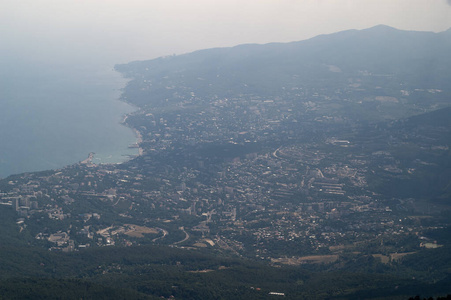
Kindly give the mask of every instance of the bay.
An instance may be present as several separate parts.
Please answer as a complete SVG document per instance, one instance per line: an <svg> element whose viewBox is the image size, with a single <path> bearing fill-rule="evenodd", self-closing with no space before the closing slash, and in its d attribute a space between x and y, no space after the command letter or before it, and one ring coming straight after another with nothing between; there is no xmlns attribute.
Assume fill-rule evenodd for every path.
<svg viewBox="0 0 451 300"><path fill-rule="evenodd" d="M2 59L0 63L0 177L26 172L60 168L84 160L90 152L95 152L93 163L119 163L129 159L129 156L138 154L138 150L127 147L136 142L136 136L131 129L120 124L125 115L132 112L135 108L119 100L121 91L127 81L109 65L90 63L67 63L54 65L32 61Z"/></svg>

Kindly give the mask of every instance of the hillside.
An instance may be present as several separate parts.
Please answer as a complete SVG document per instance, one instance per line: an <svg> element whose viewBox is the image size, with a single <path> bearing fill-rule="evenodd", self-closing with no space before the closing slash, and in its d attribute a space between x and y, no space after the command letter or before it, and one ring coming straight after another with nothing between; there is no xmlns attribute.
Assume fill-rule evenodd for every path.
<svg viewBox="0 0 451 300"><path fill-rule="evenodd" d="M203 50L187 54L134 62L124 65L117 65L116 69L127 77L134 78L126 88L127 101L139 106L148 105L162 105L166 99L173 101L174 95L172 89L166 89L169 85L183 87L184 96L189 96L191 92L200 97L228 97L239 94L247 94L265 96L279 95L282 89L290 89L294 87L307 88L326 86L330 88L349 85L349 80L363 74L385 76L390 76L394 84L402 84L405 89L449 89L451 60L449 56L451 49L451 34L449 30L441 33L401 31L387 26L380 25L366 30L352 30L316 37L308 40L283 44L277 43L262 45L242 45L230 48L222 48Z"/></svg>

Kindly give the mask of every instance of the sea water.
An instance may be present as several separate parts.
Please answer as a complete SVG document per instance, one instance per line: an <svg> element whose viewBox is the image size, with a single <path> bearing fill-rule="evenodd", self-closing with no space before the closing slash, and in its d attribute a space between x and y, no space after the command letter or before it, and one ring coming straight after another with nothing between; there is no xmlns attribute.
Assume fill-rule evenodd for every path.
<svg viewBox="0 0 451 300"><path fill-rule="evenodd" d="M87 158L90 152L95 152L93 163L119 163L138 153L138 149L128 147L137 141L133 130L120 124L126 114L133 112L135 108L119 100L122 88L126 85L126 80L113 70L113 65L95 65L87 63L49 65L48 63L16 61L0 61L0 178L19 173L61 168L67 165L76 163Z"/></svg>

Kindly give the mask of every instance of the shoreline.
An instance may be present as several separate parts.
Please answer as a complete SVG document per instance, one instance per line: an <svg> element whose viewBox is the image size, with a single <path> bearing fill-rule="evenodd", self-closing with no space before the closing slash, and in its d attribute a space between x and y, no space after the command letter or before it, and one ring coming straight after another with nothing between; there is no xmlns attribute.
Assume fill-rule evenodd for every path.
<svg viewBox="0 0 451 300"><path fill-rule="evenodd" d="M126 122L129 116L136 112L133 112L125 115L124 116L120 124L131 129L134 133L136 138L136 143L132 145L136 145L138 147L131 147L131 146L130 144L128 148L138 148L138 156L142 156L144 152L144 150L141 146L142 141L143 143L143 138L141 133L135 128L131 126ZM128 104L128 103L123 101L123 102Z"/></svg>
<svg viewBox="0 0 451 300"><path fill-rule="evenodd" d="M89 159L92 164L99 165L119 165L130 161L134 159L143 155L145 150L140 146L143 140L142 135L137 129L129 125L127 122L128 117L140 111L140 108L133 104L125 100L122 96L124 93L124 89L130 79L125 82L125 85L120 88L121 94L117 99L113 99L126 104L135 109L134 111L127 113L123 114L122 118L119 122L120 125L128 128L132 130L136 138L136 142L128 145L127 149L136 148L138 149L138 154L121 154L122 157L127 156L128 158L124 160L119 162L105 163L93 163L92 161L94 158L95 153L90 152L88 158L83 161L78 162L78 164L82 163ZM113 69L114 73L119 74L124 80L123 74L114 68Z"/></svg>
<svg viewBox="0 0 451 300"><path fill-rule="evenodd" d="M144 150L141 146L143 139L142 135L139 130L131 126L127 123L127 119L132 115L140 111L140 108L133 104L125 100L122 96L124 92L124 85L118 90L122 90L120 96L114 100L124 103L135 109L134 111L127 113L123 114L121 120L117 123L132 130L136 138L136 142L128 145L127 149L138 148L138 154L121 154L122 157L129 157L123 161L117 162L102 162L98 163L92 162L95 158L95 152L90 152L85 160L80 161L74 164L83 164L106 165L119 165L130 161L134 159L143 155L144 154ZM113 68L113 72L120 74L122 77L122 73ZM72 165L71 163L66 166ZM65 168L65 166L61 168Z"/></svg>
<svg viewBox="0 0 451 300"><path fill-rule="evenodd" d="M122 164L144 154L144 150L140 145L143 139L139 131L127 124L128 117L138 112L140 108L126 101L123 96L125 87L129 79L124 78L120 72L109 67L107 72L101 72L107 68L101 67L94 70L92 78L93 86L88 82L83 82L88 89L95 88L97 93L95 99L89 95L82 98L93 103L89 114L89 118L94 118L93 125L99 124L99 131L95 128L83 127L83 132L79 133L75 130L74 140L80 140L75 147L67 148L64 140L50 140L49 145L49 150L39 152L40 148L34 152L34 148L30 148L34 155L25 152L20 156L16 154L10 154L5 150L4 156L7 161L1 165L4 172L0 174L0 179L2 180L15 175L61 169L84 162L89 158L91 153L96 152L95 156L90 157L94 164ZM72 83L84 78L85 73L64 70L60 72L70 79L63 82L62 88L55 97L61 97L76 87ZM69 97L66 107L73 114L85 114L84 110L77 110L81 107L78 97L73 99ZM55 105L49 109L39 109L48 103L52 104L53 99L44 98L37 103L38 112L42 114L54 110ZM101 144L112 147L103 147L105 151L101 150L103 146L97 144L93 141L92 132L98 135L107 136L109 140ZM115 127L127 126L134 132L134 137L130 136L130 132L122 134L129 129L120 129L119 134L115 134ZM108 117L95 116L95 114L104 114L102 107L107 105L115 107L108 110ZM65 136L71 136L71 127L70 122L65 131ZM39 134L33 136L24 134L28 139L39 138ZM45 82L53 83L57 78L52 77ZM15 109L11 112L20 115L20 109ZM33 90L40 91L40 87L31 86ZM29 157L34 157L34 160L23 160ZM99 86L94 84L96 82L101 82ZM53 90L49 84L50 88L44 91ZM67 112L63 110L62 117ZM105 120L110 120L106 126ZM103 130L110 131L102 134ZM69 117L66 121L73 121ZM86 143L79 139L86 139ZM11 139L11 143L15 143L15 140ZM48 156L47 153L54 153ZM128 147L136 144L134 147Z"/></svg>
<svg viewBox="0 0 451 300"><path fill-rule="evenodd" d="M126 121L128 117L132 114L136 112L136 111L124 115L122 119L119 123L120 125L128 128L132 130L136 138L136 142L128 145L127 149L137 148L139 154L121 154L122 157L129 157L121 162L112 162L110 163L106 162L102 162L98 163L92 162L95 158L95 152L90 152L85 160L80 161L75 164L83 164L106 165L119 165L130 161L134 159L143 155L145 150L140 146L143 140L142 135L137 129L129 125ZM120 101L128 104L127 102L120 100Z"/></svg>

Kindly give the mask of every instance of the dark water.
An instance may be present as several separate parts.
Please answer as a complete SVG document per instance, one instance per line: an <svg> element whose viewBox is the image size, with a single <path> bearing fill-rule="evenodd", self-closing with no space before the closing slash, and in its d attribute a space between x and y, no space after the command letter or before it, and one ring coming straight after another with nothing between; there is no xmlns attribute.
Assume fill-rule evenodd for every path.
<svg viewBox="0 0 451 300"><path fill-rule="evenodd" d="M128 155L137 155L137 149L128 149L129 145L137 141L132 130L120 124L124 115L136 109L131 106L119 101L120 90L127 83L120 75L112 70L113 66L95 66L90 64L60 65L8 61L2 60L0 64L0 177L23 172L62 168L66 165L75 163L86 158L90 152L96 152L94 163L117 163L128 159Z"/></svg>

